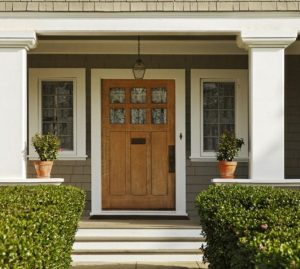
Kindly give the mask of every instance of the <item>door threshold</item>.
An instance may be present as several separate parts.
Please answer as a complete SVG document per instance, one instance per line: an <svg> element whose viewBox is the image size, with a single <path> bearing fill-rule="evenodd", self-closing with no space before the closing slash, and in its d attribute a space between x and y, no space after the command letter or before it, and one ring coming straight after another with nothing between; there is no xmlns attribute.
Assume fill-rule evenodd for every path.
<svg viewBox="0 0 300 269"><path fill-rule="evenodd" d="M178 219L185 220L189 219L188 214L186 213L182 213L174 211L92 211L90 214L90 219Z"/></svg>
<svg viewBox="0 0 300 269"><path fill-rule="evenodd" d="M176 215L91 215L89 218L89 219L94 220L98 219L119 220L187 220L191 219L186 215L184 216Z"/></svg>

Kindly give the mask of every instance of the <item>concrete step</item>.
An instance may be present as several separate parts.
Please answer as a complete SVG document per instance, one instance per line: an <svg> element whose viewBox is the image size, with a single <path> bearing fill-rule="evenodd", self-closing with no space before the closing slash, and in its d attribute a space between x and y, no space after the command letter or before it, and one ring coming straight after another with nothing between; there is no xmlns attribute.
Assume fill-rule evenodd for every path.
<svg viewBox="0 0 300 269"><path fill-rule="evenodd" d="M164 254L147 254L138 253L134 254L105 254L99 255L101 254L89 255L72 255L72 261L73 259L72 266L85 265L99 265L105 263L119 263L123 264L125 263L148 262L202 262L203 254L180 254L176 253L172 254L168 253Z"/></svg>
<svg viewBox="0 0 300 269"><path fill-rule="evenodd" d="M75 242L73 246L73 253L83 253L116 252L126 253L131 252L175 252L190 251L190 250L194 251L200 249L203 242L187 242L177 241L167 242L163 241L149 242L139 241L141 242L111 242L104 241L100 242Z"/></svg>
<svg viewBox="0 0 300 269"><path fill-rule="evenodd" d="M195 227L190 227L180 228L172 227L172 229L166 228L155 228L151 227L143 228L99 228L85 227L78 230L76 234L76 240L73 247L72 257L74 266L78 266L99 265L105 263L119 263L154 262L201 262L203 255L200 248L205 243L205 239L201 233L201 228Z"/></svg>
<svg viewBox="0 0 300 269"><path fill-rule="evenodd" d="M122 263L124 264L116 263L105 263L94 265L88 265L84 266L81 265L73 266L72 269L126 269L207 269L209 264L205 264L200 262L143 262L141 263Z"/></svg>
<svg viewBox="0 0 300 269"><path fill-rule="evenodd" d="M89 241L203 241L205 240L201 233L201 229L139 229L79 229L76 234L76 242Z"/></svg>

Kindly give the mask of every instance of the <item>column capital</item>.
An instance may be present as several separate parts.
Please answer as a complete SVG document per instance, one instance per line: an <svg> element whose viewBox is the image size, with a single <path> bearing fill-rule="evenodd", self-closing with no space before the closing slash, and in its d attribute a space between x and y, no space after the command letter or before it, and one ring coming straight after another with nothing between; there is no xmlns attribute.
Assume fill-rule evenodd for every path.
<svg viewBox="0 0 300 269"><path fill-rule="evenodd" d="M0 32L0 48L24 48L28 50L35 48L37 44L37 40L36 33L33 31L25 31L19 32L4 31Z"/></svg>
<svg viewBox="0 0 300 269"><path fill-rule="evenodd" d="M297 33L277 33L273 35L271 34L259 34L255 35L255 34L244 33L242 32L237 38L237 43L238 47L243 48L247 50L251 48L285 48L287 47L295 41L297 37Z"/></svg>

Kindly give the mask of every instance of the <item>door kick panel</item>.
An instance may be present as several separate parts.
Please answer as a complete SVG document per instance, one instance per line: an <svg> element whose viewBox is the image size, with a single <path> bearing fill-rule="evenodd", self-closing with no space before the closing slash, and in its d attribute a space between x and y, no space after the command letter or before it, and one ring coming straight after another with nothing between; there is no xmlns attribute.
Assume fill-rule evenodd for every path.
<svg viewBox="0 0 300 269"><path fill-rule="evenodd" d="M146 144L146 138L131 138L131 144Z"/></svg>

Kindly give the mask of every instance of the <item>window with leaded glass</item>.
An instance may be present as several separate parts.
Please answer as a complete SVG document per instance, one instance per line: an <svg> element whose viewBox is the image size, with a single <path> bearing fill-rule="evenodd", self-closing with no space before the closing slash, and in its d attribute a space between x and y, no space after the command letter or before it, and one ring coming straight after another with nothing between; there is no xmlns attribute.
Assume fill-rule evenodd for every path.
<svg viewBox="0 0 300 269"><path fill-rule="evenodd" d="M224 82L204 81L202 85L203 107L203 152L213 152L217 150L218 142L218 138L223 132L235 133L235 82Z"/></svg>
<svg viewBox="0 0 300 269"><path fill-rule="evenodd" d="M200 161L216 161L216 151L218 143L218 138L221 133L226 132L234 133L236 136L244 139L245 144L240 152L238 157L239 161L248 159L248 69L191 69L191 129L190 160L195 162Z"/></svg>
<svg viewBox="0 0 300 269"><path fill-rule="evenodd" d="M61 148L64 150L73 150L74 147L73 142L73 81L42 81L42 134L52 133L58 136L60 140L61 144Z"/></svg>
<svg viewBox="0 0 300 269"><path fill-rule="evenodd" d="M29 73L29 137L33 136L37 133L41 133L45 134L50 133L57 135L61 142L61 151L59 152L58 159L63 160L85 160L87 156L86 153L86 103L85 69L81 68L30 68ZM30 144L29 151L29 159L36 159L37 155L33 147ZM119 99L114 101L119 102Z"/></svg>

